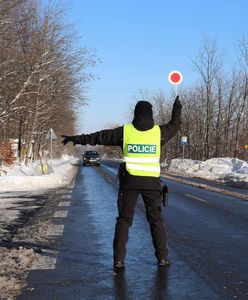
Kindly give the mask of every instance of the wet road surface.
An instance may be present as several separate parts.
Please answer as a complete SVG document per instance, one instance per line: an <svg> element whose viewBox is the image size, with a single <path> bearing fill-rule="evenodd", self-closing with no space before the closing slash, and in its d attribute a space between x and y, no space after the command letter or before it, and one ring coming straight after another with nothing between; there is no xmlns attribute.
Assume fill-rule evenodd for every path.
<svg viewBox="0 0 248 300"><path fill-rule="evenodd" d="M248 202L227 196L199 189L171 181L166 181L170 191L169 206L163 210L168 230L171 266L165 270L158 270L151 239L148 225L146 221L142 201L138 202L133 226L131 230L126 261L127 267L124 275L112 276L112 242L117 211L116 207L117 189L115 178L117 169L104 166L98 168L84 167L79 169L74 189L61 191L61 198L62 204L58 208L59 214L54 219L54 225L63 230L57 235L56 258L54 265L48 268L34 270L30 272L28 279L28 285L18 299L170 299L248 299L248 262L247 258L248 248Z"/></svg>

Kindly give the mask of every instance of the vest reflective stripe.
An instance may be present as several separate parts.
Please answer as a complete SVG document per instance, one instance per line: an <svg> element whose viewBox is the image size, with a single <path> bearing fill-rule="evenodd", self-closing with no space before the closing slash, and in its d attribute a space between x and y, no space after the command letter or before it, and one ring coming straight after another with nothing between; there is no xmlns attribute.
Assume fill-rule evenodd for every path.
<svg viewBox="0 0 248 300"><path fill-rule="evenodd" d="M136 163L148 163L159 162L159 158L149 158L133 157L124 157L123 161L125 162Z"/></svg>
<svg viewBox="0 0 248 300"><path fill-rule="evenodd" d="M144 165L134 164L127 163L127 167L130 169L135 170L139 170L147 172L160 172L160 166L148 166Z"/></svg>
<svg viewBox="0 0 248 300"><path fill-rule="evenodd" d="M123 151L124 159L127 171L132 175L139 176L143 176L160 177L160 162L159 164L160 156L160 142L161 138L160 127L156 124L152 129L145 131L140 131L136 129L132 124L125 124L123 128Z"/></svg>

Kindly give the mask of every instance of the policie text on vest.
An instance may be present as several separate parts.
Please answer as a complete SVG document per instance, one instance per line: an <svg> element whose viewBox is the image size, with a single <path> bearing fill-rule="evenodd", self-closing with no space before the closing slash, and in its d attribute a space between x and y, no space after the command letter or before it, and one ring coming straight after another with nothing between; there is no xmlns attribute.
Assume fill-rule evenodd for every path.
<svg viewBox="0 0 248 300"><path fill-rule="evenodd" d="M127 147L127 152L130 153L134 153L151 154L156 154L156 145L142 144L128 144Z"/></svg>

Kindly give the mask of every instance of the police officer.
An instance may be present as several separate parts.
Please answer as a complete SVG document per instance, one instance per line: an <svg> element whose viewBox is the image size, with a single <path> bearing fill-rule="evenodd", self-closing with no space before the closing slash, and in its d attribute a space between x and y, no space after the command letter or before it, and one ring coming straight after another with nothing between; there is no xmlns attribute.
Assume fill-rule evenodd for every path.
<svg viewBox="0 0 248 300"><path fill-rule="evenodd" d="M181 125L180 118L182 106L177 95L173 107L171 119L167 124L161 125L154 124L152 106L148 101L138 101L135 107L132 124L126 124L115 129L103 130L95 133L72 136L61 136L65 139L61 142L65 145L68 141L74 144L119 146L123 149L124 162L120 164L119 173L119 192L117 204L118 208L118 213L113 244L114 256L114 273L125 271L125 266L126 246L128 239L129 228L131 227L135 208L139 194L142 196L145 205L147 221L149 222L155 253L159 267L165 267L169 265L166 233L164 221L162 216L161 203L160 162L159 164L161 146L170 140L178 131Z"/></svg>

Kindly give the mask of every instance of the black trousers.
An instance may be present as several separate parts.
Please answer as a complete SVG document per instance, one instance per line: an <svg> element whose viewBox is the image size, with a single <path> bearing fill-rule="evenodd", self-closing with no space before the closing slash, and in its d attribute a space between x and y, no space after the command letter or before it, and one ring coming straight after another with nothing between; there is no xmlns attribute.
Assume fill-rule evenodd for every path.
<svg viewBox="0 0 248 300"><path fill-rule="evenodd" d="M148 191L124 190L119 192L118 201L118 209L119 215L116 220L115 233L113 244L114 254L114 264L118 261L125 262L126 250L126 246L128 238L129 229L132 225L135 208L139 194L142 196L144 203L146 211L146 218L150 225L150 229L155 250L155 255L158 260L164 259L168 256L168 252L165 226L162 215L161 202L161 196L159 191Z"/></svg>

